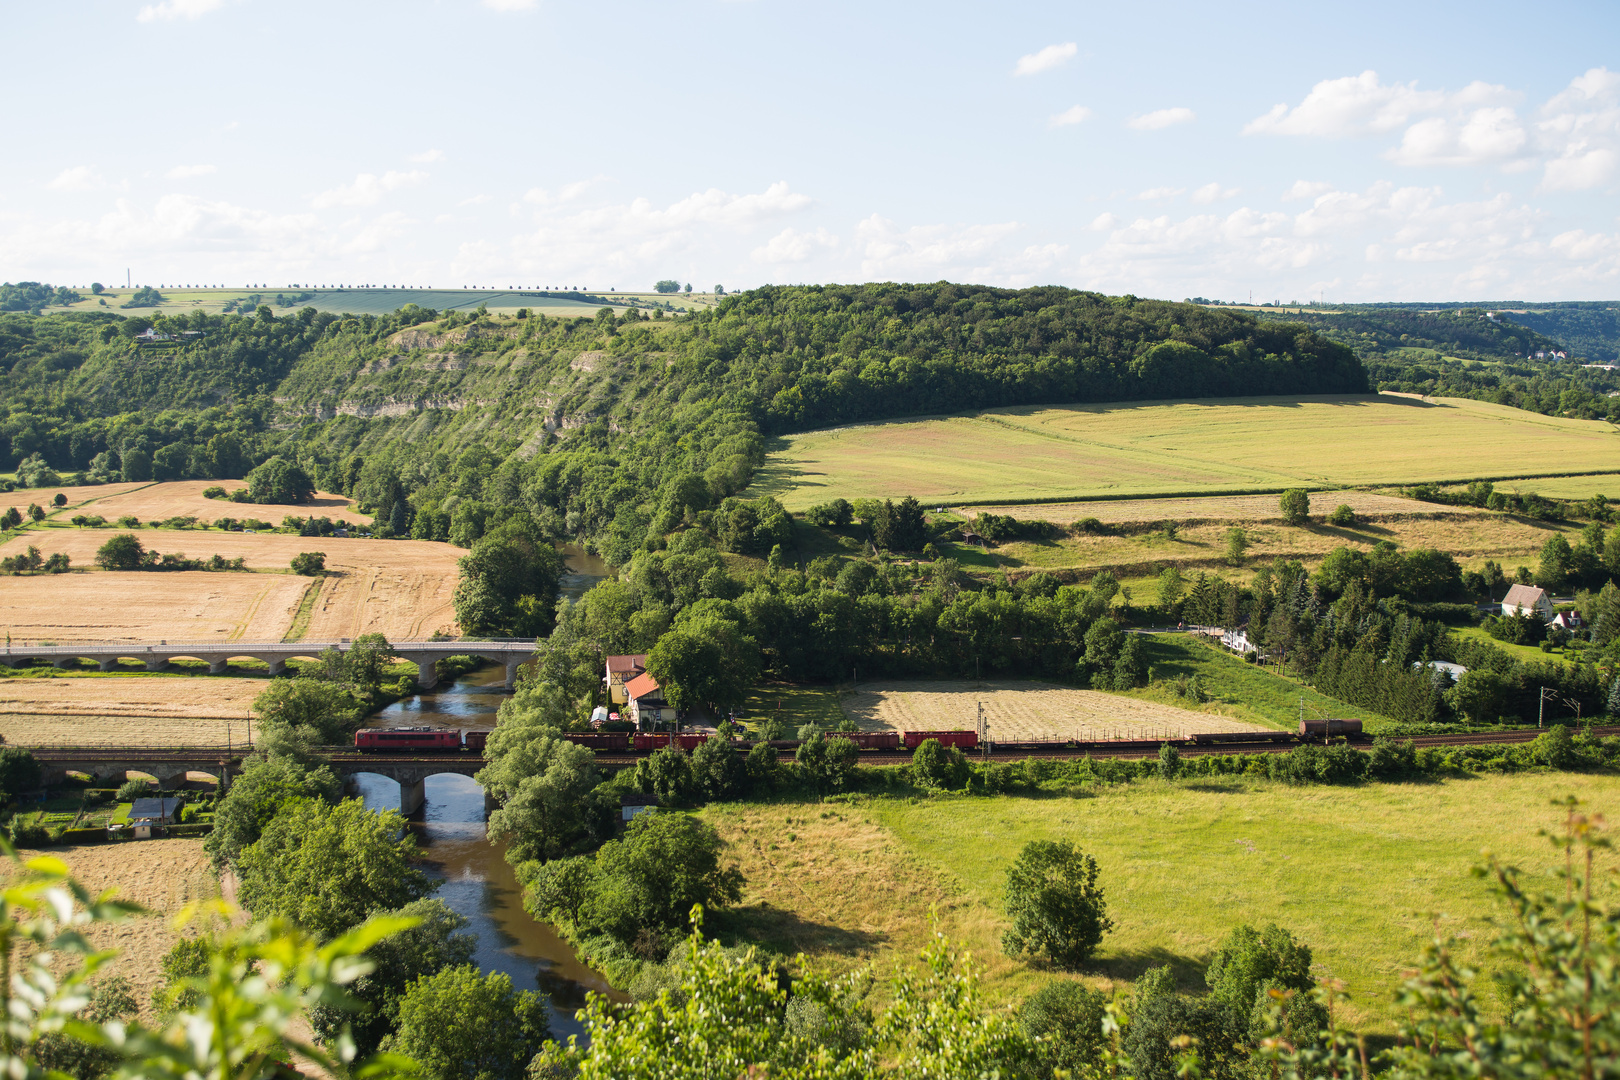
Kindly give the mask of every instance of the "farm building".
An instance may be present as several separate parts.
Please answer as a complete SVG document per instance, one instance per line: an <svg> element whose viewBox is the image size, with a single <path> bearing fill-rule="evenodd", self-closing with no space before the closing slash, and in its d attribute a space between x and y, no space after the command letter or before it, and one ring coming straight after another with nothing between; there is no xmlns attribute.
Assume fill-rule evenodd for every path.
<svg viewBox="0 0 1620 1080"><path fill-rule="evenodd" d="M605 685L612 703L618 705L626 704L628 700L625 689L625 684L643 674L646 670L647 654L632 654L630 655L609 655L606 659Z"/></svg>
<svg viewBox="0 0 1620 1080"><path fill-rule="evenodd" d="M643 672L623 685L628 701L631 718L642 730L652 730L655 724L661 721L673 721L676 717L675 710L667 705L657 681L649 674Z"/></svg>
<svg viewBox="0 0 1620 1080"><path fill-rule="evenodd" d="M1554 612L1551 600L1544 589L1524 584L1516 584L1511 587L1501 603L1501 610L1504 615L1527 614L1534 614L1546 621L1552 621Z"/></svg>

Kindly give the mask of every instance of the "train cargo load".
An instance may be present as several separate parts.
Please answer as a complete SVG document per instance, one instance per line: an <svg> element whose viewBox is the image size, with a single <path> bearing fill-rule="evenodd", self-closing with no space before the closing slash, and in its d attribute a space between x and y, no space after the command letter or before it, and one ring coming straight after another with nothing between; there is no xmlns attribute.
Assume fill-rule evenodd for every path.
<svg viewBox="0 0 1620 1080"><path fill-rule="evenodd" d="M929 739L937 739L942 746L968 749L978 747L978 733L972 730L952 730L950 731L907 731L903 733L903 745L908 749L914 750L923 742Z"/></svg>
<svg viewBox="0 0 1620 1080"><path fill-rule="evenodd" d="M623 752L630 749L631 735L624 732L570 732L562 732L564 739L595 751Z"/></svg>
<svg viewBox="0 0 1620 1080"><path fill-rule="evenodd" d="M861 750L897 750L900 745L900 734L896 732L858 732L840 733L833 737L844 737L853 741Z"/></svg>
<svg viewBox="0 0 1620 1080"><path fill-rule="evenodd" d="M660 749L669 745L670 736L666 733L635 733L633 737L633 749L638 752L646 752Z"/></svg>
<svg viewBox="0 0 1620 1080"><path fill-rule="evenodd" d="M1301 720L1299 726L1299 735L1303 737L1311 737L1360 736L1363 729L1362 721L1357 719L1331 719Z"/></svg>
<svg viewBox="0 0 1620 1080"><path fill-rule="evenodd" d="M461 731L454 729L423 727L391 729L368 728L357 731L355 737L355 749L388 751L405 750L447 750L458 751L462 744Z"/></svg>
<svg viewBox="0 0 1620 1080"><path fill-rule="evenodd" d="M490 732L486 730L464 730L463 735L464 747L469 751L482 753L485 749Z"/></svg>
<svg viewBox="0 0 1620 1080"><path fill-rule="evenodd" d="M1274 731L1224 731L1220 732L1202 732L1194 733L1188 737L1188 741L1199 746L1239 744L1280 743L1291 742L1298 737L1293 733Z"/></svg>
<svg viewBox="0 0 1620 1080"><path fill-rule="evenodd" d="M690 752L709 738L706 734L678 734L673 737L674 743L679 749Z"/></svg>

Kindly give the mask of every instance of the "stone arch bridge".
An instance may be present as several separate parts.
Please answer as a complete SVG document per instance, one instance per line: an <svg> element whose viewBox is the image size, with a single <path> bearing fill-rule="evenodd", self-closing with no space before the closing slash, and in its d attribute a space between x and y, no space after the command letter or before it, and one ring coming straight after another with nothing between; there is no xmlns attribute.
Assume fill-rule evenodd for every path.
<svg viewBox="0 0 1620 1080"><path fill-rule="evenodd" d="M175 659L206 661L212 674L223 674L232 660L253 659L268 663L271 676L283 673L290 659L316 659L320 653L332 648L345 653L353 647L350 639L324 641L264 642L217 641L209 642L125 642L48 644L7 644L6 660L47 660L64 669L84 660L96 661L103 671L111 670L123 659L144 663L148 670L163 670ZM390 654L417 665L417 685L429 690L438 684L434 663L449 656L470 655L505 666L507 689L514 688L519 666L533 657L536 642L532 639L484 641L407 641L390 643Z"/></svg>
<svg viewBox="0 0 1620 1080"><path fill-rule="evenodd" d="M63 778L69 772L85 773L99 780L125 780L131 773L149 776L166 787L194 772L205 774L227 785L240 769L244 750L218 747L129 748L111 747L29 747L30 751L44 768L47 783ZM420 810L425 798L425 781L432 776L446 773L472 777L486 764L480 752L429 754L368 754L355 752L352 748L331 747L322 754L327 765L344 781L363 772L391 778L400 785L401 812L408 816Z"/></svg>

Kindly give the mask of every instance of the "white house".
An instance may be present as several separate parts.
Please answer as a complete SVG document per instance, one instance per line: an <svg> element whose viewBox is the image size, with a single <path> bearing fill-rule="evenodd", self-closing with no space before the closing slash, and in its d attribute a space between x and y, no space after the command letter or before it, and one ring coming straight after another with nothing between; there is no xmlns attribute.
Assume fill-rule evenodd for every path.
<svg viewBox="0 0 1620 1080"><path fill-rule="evenodd" d="M1527 614L1534 614L1546 621L1553 620L1553 608L1551 600L1544 589L1524 584L1516 584L1511 587L1501 603L1501 610L1504 615Z"/></svg>
<svg viewBox="0 0 1620 1080"><path fill-rule="evenodd" d="M1246 629L1239 628L1225 631L1221 637L1222 645L1242 655L1260 651L1258 646L1250 642L1247 636Z"/></svg>

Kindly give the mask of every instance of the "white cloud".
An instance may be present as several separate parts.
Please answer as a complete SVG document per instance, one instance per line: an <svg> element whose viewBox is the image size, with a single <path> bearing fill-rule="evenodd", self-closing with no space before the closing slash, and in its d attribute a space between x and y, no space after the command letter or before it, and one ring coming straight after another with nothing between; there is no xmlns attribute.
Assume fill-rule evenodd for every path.
<svg viewBox="0 0 1620 1080"><path fill-rule="evenodd" d="M166 177L170 179L186 179L216 173L217 167L211 164L200 164L196 165L177 165L166 172Z"/></svg>
<svg viewBox="0 0 1620 1080"><path fill-rule="evenodd" d="M1024 76L1036 74L1059 67L1077 54L1077 44L1072 42L1047 46L1034 53L1023 56L1017 61L1014 71L1015 76Z"/></svg>
<svg viewBox="0 0 1620 1080"><path fill-rule="evenodd" d="M491 198L489 195L482 193L459 201L457 206L465 206L478 205L489 202Z"/></svg>
<svg viewBox="0 0 1620 1080"><path fill-rule="evenodd" d="M1241 191L1237 188L1223 188L1218 182L1211 182L1196 189L1191 196L1191 201L1197 204L1206 205L1236 197Z"/></svg>
<svg viewBox="0 0 1620 1080"><path fill-rule="evenodd" d="M439 150L435 148L420 152L409 156L408 160L413 163L423 164L437 162L443 160L445 155Z"/></svg>
<svg viewBox="0 0 1620 1080"><path fill-rule="evenodd" d="M1400 146L1385 155L1397 164L1420 166L1463 166L1505 163L1514 159L1525 149L1529 137L1513 109L1504 107L1489 107L1474 110L1459 117L1438 116L1418 121L1407 128Z"/></svg>
<svg viewBox="0 0 1620 1080"><path fill-rule="evenodd" d="M813 233L797 231L790 227L773 237L768 243L754 249L750 257L757 262L774 264L806 262L817 256L831 252L838 247L839 239L823 227L818 227Z"/></svg>
<svg viewBox="0 0 1620 1080"><path fill-rule="evenodd" d="M1191 109L1184 107L1176 107L1157 110L1136 116L1127 121L1127 127L1138 130L1160 130L1180 123L1189 122L1195 119L1195 113Z"/></svg>
<svg viewBox="0 0 1620 1080"><path fill-rule="evenodd" d="M1109 211L1099 215L1090 222L1089 228L1095 231L1109 231L1117 228L1122 220L1117 216Z"/></svg>
<svg viewBox="0 0 1620 1080"><path fill-rule="evenodd" d="M390 170L381 176L369 173L358 174L352 184L345 185L314 195L311 203L317 208L327 208L335 206L351 206L372 205L381 200L385 194L403 188L417 185L427 179L428 174L422 171L400 172Z"/></svg>
<svg viewBox="0 0 1620 1080"><path fill-rule="evenodd" d="M856 226L856 246L861 255L860 274L870 280L931 280L947 277L967 279L982 278L988 271L997 245L1020 226L1015 222L980 225L924 225L902 230L896 223L874 213Z"/></svg>
<svg viewBox="0 0 1620 1080"><path fill-rule="evenodd" d="M1334 184L1324 181L1314 181L1298 180L1280 196L1283 201L1290 201L1300 199L1314 199L1321 195L1334 189Z"/></svg>
<svg viewBox="0 0 1620 1080"><path fill-rule="evenodd" d="M1183 193L1186 189L1163 186L1145 190L1133 196L1133 200L1144 201L1156 201L1174 197Z"/></svg>
<svg viewBox="0 0 1620 1080"><path fill-rule="evenodd" d="M1595 67L1572 80L1570 86L1543 105L1537 125L1537 143L1547 156L1542 184L1543 189L1576 191L1599 187L1614 178L1620 165L1620 73Z"/></svg>
<svg viewBox="0 0 1620 1080"><path fill-rule="evenodd" d="M65 169L46 185L52 190L69 191L88 191L104 186L104 181L88 166L81 165Z"/></svg>
<svg viewBox="0 0 1620 1080"><path fill-rule="evenodd" d="M1084 122L1093 115L1092 110L1084 106L1078 104L1065 111L1054 115L1049 120L1049 126L1054 128L1064 126L1076 125Z"/></svg>
<svg viewBox="0 0 1620 1080"><path fill-rule="evenodd" d="M167 21L178 19L195 19L223 7L224 0L163 0L163 2L144 6L137 15L138 21L147 22L162 20Z"/></svg>
<svg viewBox="0 0 1620 1080"><path fill-rule="evenodd" d="M537 6L537 0L483 0L483 5L493 10L503 12L509 12L531 10Z"/></svg>

